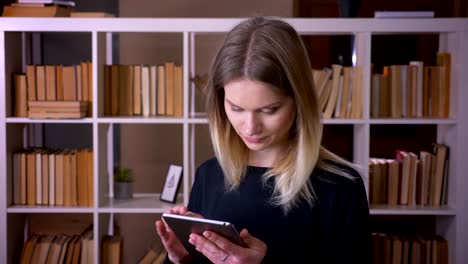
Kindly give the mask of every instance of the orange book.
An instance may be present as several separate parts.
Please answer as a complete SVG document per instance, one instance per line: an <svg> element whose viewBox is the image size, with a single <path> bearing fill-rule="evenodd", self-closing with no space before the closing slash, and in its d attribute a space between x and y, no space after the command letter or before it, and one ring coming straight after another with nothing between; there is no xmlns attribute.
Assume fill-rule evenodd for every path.
<svg viewBox="0 0 468 264"><path fill-rule="evenodd" d="M165 66L163 65L158 65L157 68L157 104L156 102L157 108L157 115L165 115L166 113L166 94L165 75L166 77L165 70Z"/></svg>
<svg viewBox="0 0 468 264"><path fill-rule="evenodd" d="M89 94L90 90L88 86L89 85L88 80L88 72L89 74L88 65L89 67L88 63L84 62L81 62L80 66L81 70L81 75L80 77L82 89L82 100L85 101L89 101ZM88 113L88 109L86 109L87 115L90 116L90 113Z"/></svg>
<svg viewBox="0 0 468 264"><path fill-rule="evenodd" d="M93 105L92 107L93 101L93 66L92 62L87 62L87 68L88 72L87 77L88 77L87 81L88 93L88 116L92 116L93 114Z"/></svg>
<svg viewBox="0 0 468 264"><path fill-rule="evenodd" d="M174 67L174 62L166 62L165 65L165 78L166 108L166 115L174 116Z"/></svg>
<svg viewBox="0 0 468 264"><path fill-rule="evenodd" d="M133 116L133 72L132 65L120 65L119 68L119 116Z"/></svg>
<svg viewBox="0 0 468 264"><path fill-rule="evenodd" d="M142 66L140 65L133 65L133 114L136 115L141 115L142 113Z"/></svg>
<svg viewBox="0 0 468 264"><path fill-rule="evenodd" d="M46 79L45 66L43 65L36 65L36 86L37 96L37 100L46 100Z"/></svg>
<svg viewBox="0 0 468 264"><path fill-rule="evenodd" d="M184 102L183 79L183 66L176 65L174 69L174 74L175 78L174 85L174 115L177 117L183 117Z"/></svg>
<svg viewBox="0 0 468 264"><path fill-rule="evenodd" d="M437 53L437 65L445 67L443 69L445 77L444 81L443 90L444 96L442 116L445 118L448 118L450 114L450 110L451 78L451 57L450 53Z"/></svg>
<svg viewBox="0 0 468 264"><path fill-rule="evenodd" d="M57 100L56 91L56 69L55 65L46 65L45 67L46 81L46 100L50 101L54 101Z"/></svg>
<svg viewBox="0 0 468 264"><path fill-rule="evenodd" d="M64 153L62 152L57 152L55 156L55 205L59 206L63 206L64 204Z"/></svg>
<svg viewBox="0 0 468 264"><path fill-rule="evenodd" d="M90 149L86 151L86 158L87 160L86 165L88 181L88 192L87 190L88 196L88 206L93 208L94 204L94 162L93 151L94 150Z"/></svg>
<svg viewBox="0 0 468 264"><path fill-rule="evenodd" d="M68 101L73 101L77 100L77 93L76 72L76 68L73 64L72 66L63 66L63 75L62 73L63 81L63 100Z"/></svg>
<svg viewBox="0 0 468 264"><path fill-rule="evenodd" d="M26 71L28 90L28 100L37 100L36 83L36 74L35 65L27 65L26 67Z"/></svg>
<svg viewBox="0 0 468 264"><path fill-rule="evenodd" d="M21 258L20 263L23 264L27 264L31 263L32 258L34 251L39 239L39 236L35 235L33 235L29 237L24 246L21 254Z"/></svg>
<svg viewBox="0 0 468 264"><path fill-rule="evenodd" d="M8 17L69 17L72 9L71 7L56 5L48 5L46 6L5 6L3 12L3 16Z"/></svg>
<svg viewBox="0 0 468 264"><path fill-rule="evenodd" d="M61 65L57 65L56 68L56 92L57 100L60 101L64 100L63 97L63 66Z"/></svg>
<svg viewBox="0 0 468 264"><path fill-rule="evenodd" d="M27 155L27 177L26 181L27 195L27 205L30 205L35 206L36 204L36 153L32 152L28 152Z"/></svg>
<svg viewBox="0 0 468 264"><path fill-rule="evenodd" d="M26 75L22 74L15 74L14 77L14 116L17 117L27 117L27 82Z"/></svg>

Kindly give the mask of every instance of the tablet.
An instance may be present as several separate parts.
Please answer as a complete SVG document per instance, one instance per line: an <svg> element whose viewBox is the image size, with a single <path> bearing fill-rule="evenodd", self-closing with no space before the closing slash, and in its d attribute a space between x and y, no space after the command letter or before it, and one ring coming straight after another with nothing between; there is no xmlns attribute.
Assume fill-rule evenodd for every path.
<svg viewBox="0 0 468 264"><path fill-rule="evenodd" d="M172 230L183 244L186 249L192 254L200 255L201 253L197 251L193 245L188 242L191 233L195 233L201 235L204 231L208 230L216 233L224 237L234 243L241 246L246 247L246 245L240 237L239 233L234 226L234 225L228 222L214 220L202 218L193 217L175 214L163 213L162 217L167 224Z"/></svg>

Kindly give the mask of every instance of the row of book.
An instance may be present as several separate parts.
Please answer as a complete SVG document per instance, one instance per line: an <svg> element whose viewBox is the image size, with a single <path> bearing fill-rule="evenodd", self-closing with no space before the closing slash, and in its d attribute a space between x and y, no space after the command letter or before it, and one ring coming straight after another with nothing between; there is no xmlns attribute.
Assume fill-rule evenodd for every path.
<svg viewBox="0 0 468 264"><path fill-rule="evenodd" d="M14 75L14 116L19 117L27 117L29 113L35 111L30 111L28 103L32 101L49 102L78 101L87 102L87 107L86 111L90 116L92 109L92 62L86 61L76 65L27 65L25 74L23 73Z"/></svg>
<svg viewBox="0 0 468 264"><path fill-rule="evenodd" d="M109 116L166 116L183 117L183 67L172 62L167 62L159 65L106 65L104 69L104 115Z"/></svg>
<svg viewBox="0 0 468 264"><path fill-rule="evenodd" d="M428 236L424 237L419 235L409 236L394 235L382 233L372 233L372 253L373 259L372 263L377 264L429 264L448 264L449 255L448 245L448 241L440 236Z"/></svg>
<svg viewBox="0 0 468 264"><path fill-rule="evenodd" d="M24 246L21 257L20 264L32 263L45 264L70 263L77 264L94 263L94 244L92 229L81 235L37 235L35 234L29 237Z"/></svg>
<svg viewBox="0 0 468 264"><path fill-rule="evenodd" d="M93 192L93 151L90 149L78 149L56 150L41 148L23 150L13 153L13 205L28 205L73 206L92 207L94 203Z"/></svg>
<svg viewBox="0 0 468 264"><path fill-rule="evenodd" d="M433 151L420 151L419 156L410 151L397 150L395 159L371 158L369 164L369 200L370 204L406 205L413 206L417 205L424 206L433 206L435 207L447 204L447 192L448 172L449 148L442 144L434 144Z"/></svg>
<svg viewBox="0 0 468 264"><path fill-rule="evenodd" d="M423 61L412 61L407 65L398 65L384 66L383 73L373 74L371 85L371 117L376 118L388 117L395 118L448 118L450 114L450 83L451 57L449 53L437 53L437 66L424 66Z"/></svg>
<svg viewBox="0 0 468 264"><path fill-rule="evenodd" d="M312 70L316 92L318 96L320 107L323 113L323 118L362 118L362 107L363 103L362 99L363 95L362 84L363 68L358 66L354 67L344 67L340 65L334 64L331 69L327 68L321 70L315 69Z"/></svg>

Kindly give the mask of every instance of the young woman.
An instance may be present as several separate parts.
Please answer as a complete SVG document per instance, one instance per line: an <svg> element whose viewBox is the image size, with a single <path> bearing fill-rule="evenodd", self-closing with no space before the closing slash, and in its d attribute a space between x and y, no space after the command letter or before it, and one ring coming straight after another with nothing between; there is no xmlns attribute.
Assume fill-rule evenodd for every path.
<svg viewBox="0 0 468 264"><path fill-rule="evenodd" d="M213 232L205 232L201 235L191 234L189 241L206 257L191 256L172 232L161 220L156 221L156 229L168 253L168 262L183 263L370 263L371 250L370 233L368 225L369 209L363 180L350 163L321 147L322 130L321 115L312 77L311 66L301 38L292 26L278 19L259 17L242 22L229 32L213 63L209 82L206 88L206 102L212 140L216 157L203 163L197 170L188 206L175 206L170 213L191 215L231 222L241 231L241 236L247 247L237 246Z"/></svg>

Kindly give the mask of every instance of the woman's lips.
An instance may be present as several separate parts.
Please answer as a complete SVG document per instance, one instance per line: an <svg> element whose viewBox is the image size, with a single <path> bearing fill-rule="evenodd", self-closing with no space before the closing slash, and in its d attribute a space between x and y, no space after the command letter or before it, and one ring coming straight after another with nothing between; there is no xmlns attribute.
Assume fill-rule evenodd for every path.
<svg viewBox="0 0 468 264"><path fill-rule="evenodd" d="M252 137L244 136L245 140L249 142L250 143L260 143L266 138L264 137L259 138L257 137Z"/></svg>

